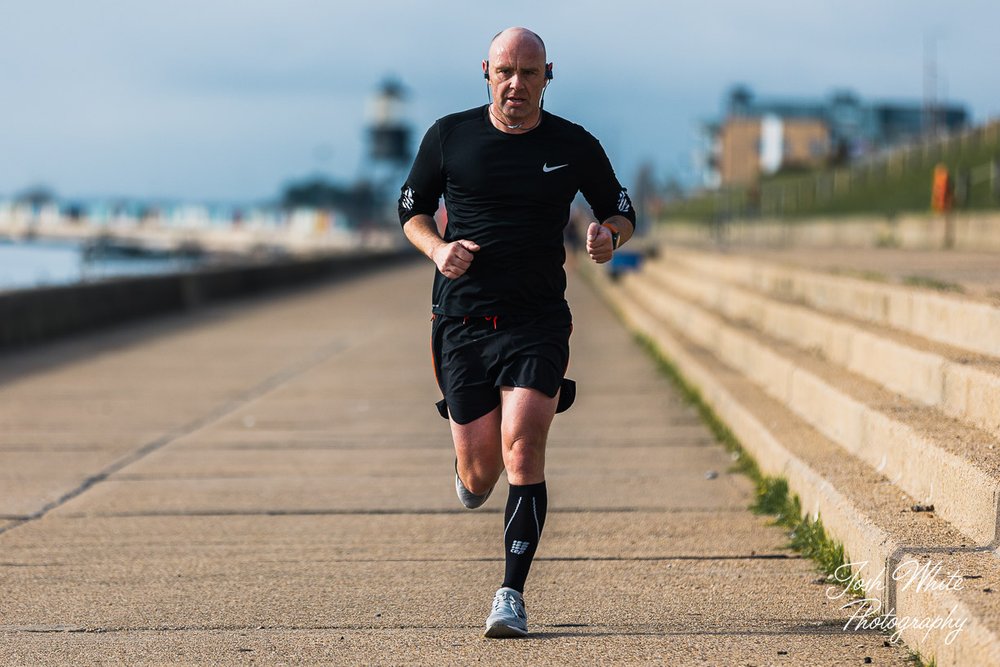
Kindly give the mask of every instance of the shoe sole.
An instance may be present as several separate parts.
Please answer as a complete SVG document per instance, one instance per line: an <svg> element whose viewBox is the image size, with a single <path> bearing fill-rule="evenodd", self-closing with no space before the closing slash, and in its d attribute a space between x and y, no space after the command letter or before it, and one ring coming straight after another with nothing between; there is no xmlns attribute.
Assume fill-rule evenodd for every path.
<svg viewBox="0 0 1000 667"><path fill-rule="evenodd" d="M456 475L456 491L461 504L467 509L472 510L477 509L486 503L492 493L493 489L491 488L487 493L482 496L477 496L465 490L469 497L468 503L457 486L462 484L460 480ZM461 488L465 488L463 484Z"/></svg>
<svg viewBox="0 0 1000 667"><path fill-rule="evenodd" d="M502 622L497 622L487 628L484 634L485 638L519 638L527 636L528 632L524 630L510 626Z"/></svg>

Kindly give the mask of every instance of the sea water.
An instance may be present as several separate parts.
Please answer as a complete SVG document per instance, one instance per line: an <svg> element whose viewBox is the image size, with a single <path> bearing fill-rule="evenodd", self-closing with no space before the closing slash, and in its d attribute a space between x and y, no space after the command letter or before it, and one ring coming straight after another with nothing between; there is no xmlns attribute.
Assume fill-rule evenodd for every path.
<svg viewBox="0 0 1000 667"><path fill-rule="evenodd" d="M68 241L10 241L0 240L0 291L48 286L68 285L119 276L159 274L189 270L199 266L199 260L188 257L159 257L103 256L86 253L82 244Z"/></svg>

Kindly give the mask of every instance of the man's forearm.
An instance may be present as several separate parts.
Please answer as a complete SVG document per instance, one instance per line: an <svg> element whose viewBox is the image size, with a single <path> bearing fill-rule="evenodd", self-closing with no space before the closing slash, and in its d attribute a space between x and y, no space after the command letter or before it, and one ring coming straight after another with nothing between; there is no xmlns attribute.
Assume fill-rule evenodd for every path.
<svg viewBox="0 0 1000 667"><path fill-rule="evenodd" d="M408 240L432 261L443 276L450 279L456 279L464 275L474 259L474 253L480 250L479 244L467 239L463 239L447 242L442 239L435 221L431 215L420 214L413 217L403 225L403 230Z"/></svg>
<svg viewBox="0 0 1000 667"><path fill-rule="evenodd" d="M444 242L437 230L437 225L433 217L425 214L418 214L409 219L403 226L403 231L408 240L428 258L433 259L433 251Z"/></svg>

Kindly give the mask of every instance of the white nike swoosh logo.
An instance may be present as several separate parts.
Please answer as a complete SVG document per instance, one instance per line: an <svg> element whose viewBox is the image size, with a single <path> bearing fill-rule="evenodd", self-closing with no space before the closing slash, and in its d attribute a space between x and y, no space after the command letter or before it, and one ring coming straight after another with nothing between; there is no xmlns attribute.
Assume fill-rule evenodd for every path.
<svg viewBox="0 0 1000 667"><path fill-rule="evenodd" d="M543 164L543 172L546 173L562 168L568 166L568 163L551 167L548 167L547 164Z"/></svg>

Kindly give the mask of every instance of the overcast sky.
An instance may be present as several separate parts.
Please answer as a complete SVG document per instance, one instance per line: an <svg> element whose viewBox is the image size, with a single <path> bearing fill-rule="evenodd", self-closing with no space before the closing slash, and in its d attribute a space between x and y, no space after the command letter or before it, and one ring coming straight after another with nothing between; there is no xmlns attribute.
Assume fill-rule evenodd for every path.
<svg viewBox="0 0 1000 667"><path fill-rule="evenodd" d="M531 27L545 39L556 76L546 96L546 109L584 125L603 142L624 183L630 184L641 161L652 161L660 178L688 173L698 121L717 115L726 89L743 81L762 97L825 97L835 88L851 88L865 99L920 100L923 94L925 39L935 45L940 95L966 104L977 121L1000 115L1000 4L994 0L904 0L639 2L634 0L462 2L266 0L0 0L0 198L42 182L64 197L118 196L245 201L274 198L287 181L319 173L350 182L363 173L365 106L382 78L395 74L410 90L408 110L416 142L434 118L487 101L479 64L494 33L513 24Z"/></svg>

